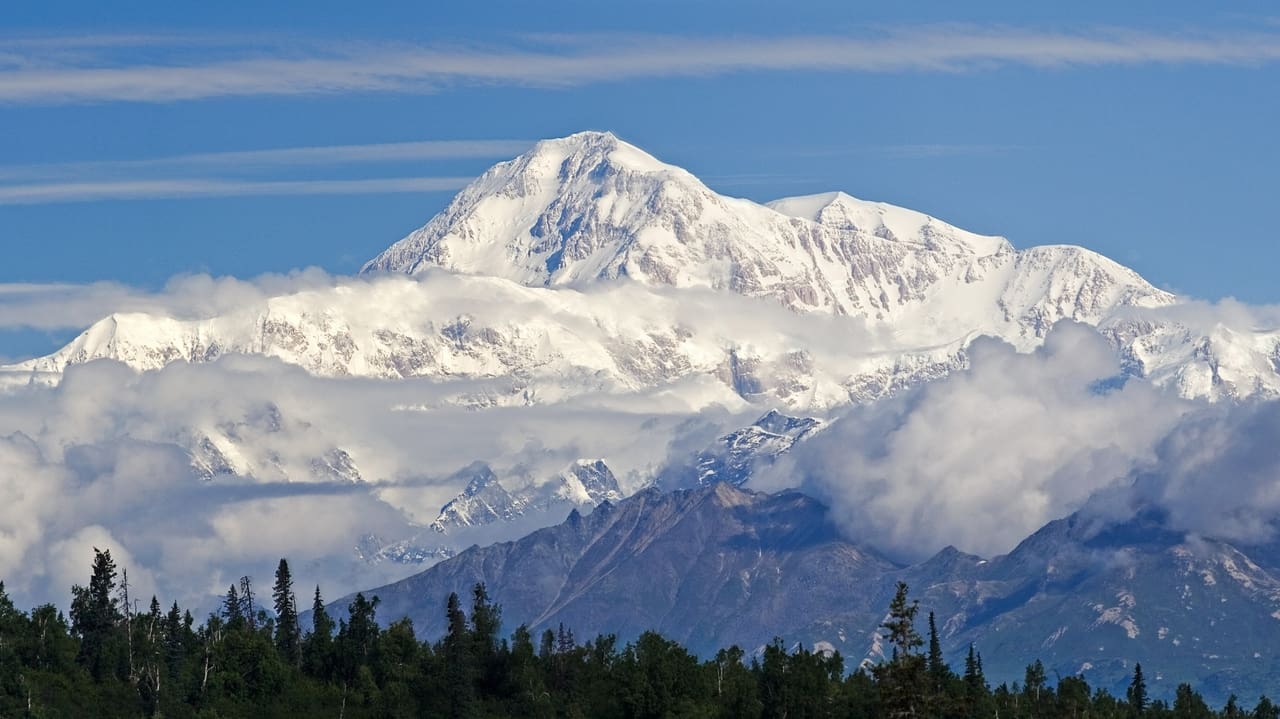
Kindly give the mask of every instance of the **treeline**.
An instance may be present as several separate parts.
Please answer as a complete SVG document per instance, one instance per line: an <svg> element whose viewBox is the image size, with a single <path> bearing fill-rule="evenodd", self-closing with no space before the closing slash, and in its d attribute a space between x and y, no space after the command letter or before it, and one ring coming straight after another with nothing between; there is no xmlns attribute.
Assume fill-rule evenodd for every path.
<svg viewBox="0 0 1280 719"><path fill-rule="evenodd" d="M734 646L705 661L654 632L621 647L612 635L579 642L568 627L534 636L524 625L503 638L500 608L490 601L482 584L474 587L466 611L456 594L448 599L448 633L437 642L419 642L408 619L381 628L376 622L377 598L357 597L336 620L315 590L310 627L302 628L288 563L280 560L271 594L271 612L259 603L248 577L229 588L221 610L199 624L175 603L165 610L153 596L146 611L134 609L126 574L119 573L108 551L95 551L89 584L73 587L69 618L49 604L27 613L16 610L0 583L0 717L614 717L855 718L937 717L1185 719L1245 717L1280 719L1280 711L1264 697L1246 711L1233 699L1216 712L1187 684L1181 685L1172 704L1149 700L1140 666L1123 698L1090 687L1082 677L1066 677L1051 686L1039 661L1027 668L1023 682L991 688L983 674L981 655L971 647L959 674L944 662L932 616L928 617L928 642L916 631L917 607L900 583L882 630L888 656L883 662L849 672L840 654L817 652L775 641L755 657Z"/></svg>

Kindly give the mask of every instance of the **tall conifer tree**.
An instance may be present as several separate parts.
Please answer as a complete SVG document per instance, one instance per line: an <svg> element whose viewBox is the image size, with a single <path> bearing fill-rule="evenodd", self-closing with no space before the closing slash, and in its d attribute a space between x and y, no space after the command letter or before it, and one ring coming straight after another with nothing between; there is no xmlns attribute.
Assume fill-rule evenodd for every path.
<svg viewBox="0 0 1280 719"><path fill-rule="evenodd" d="M917 602L907 600L907 584L899 580L889 611L889 616L881 626L884 631L883 637L892 649L891 659L874 667L873 672L880 685L881 702L886 715L890 717L912 717L923 716L926 712L926 659L918 652L924 642L915 629L914 622L919 608Z"/></svg>
<svg viewBox="0 0 1280 719"><path fill-rule="evenodd" d="M283 659L292 666L299 666L301 661L301 630L299 625L296 598L293 591L293 582L287 560L281 558L275 574L275 583L273 587L274 610L276 614L275 634L275 644Z"/></svg>

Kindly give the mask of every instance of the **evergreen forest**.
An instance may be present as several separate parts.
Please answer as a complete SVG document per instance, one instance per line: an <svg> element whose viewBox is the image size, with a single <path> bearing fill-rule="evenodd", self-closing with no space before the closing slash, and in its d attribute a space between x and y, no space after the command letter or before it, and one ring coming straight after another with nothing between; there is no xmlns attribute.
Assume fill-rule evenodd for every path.
<svg viewBox="0 0 1280 719"><path fill-rule="evenodd" d="M958 671L945 663L932 614L924 619L901 582L881 630L886 657L878 663L849 667L842 656L789 645L779 638L755 654L730 646L707 658L696 657L675 641L649 632L622 646L613 635L579 641L568 626L534 635L523 625L504 636L500 610L480 584L466 597L451 596L445 608L449 630L438 641L420 642L407 619L382 627L377 621L378 599L359 595L341 611L326 606L317 587L306 627L302 626L288 561L280 559L268 601L247 577L229 587L220 610L199 623L176 603L166 608L153 596L144 610L108 551L95 550L87 586L73 586L68 616L51 604L20 612L0 585L0 717L547 717L631 718L714 717L789 719L934 717L1186 719L1231 718L1280 719L1280 710L1266 697L1211 708L1190 684L1180 684L1171 702L1151 699L1140 664L1123 696L1092 688L1081 676L1049 677L1040 661L1027 667L1023 681L991 687L984 676L980 651L972 646Z"/></svg>

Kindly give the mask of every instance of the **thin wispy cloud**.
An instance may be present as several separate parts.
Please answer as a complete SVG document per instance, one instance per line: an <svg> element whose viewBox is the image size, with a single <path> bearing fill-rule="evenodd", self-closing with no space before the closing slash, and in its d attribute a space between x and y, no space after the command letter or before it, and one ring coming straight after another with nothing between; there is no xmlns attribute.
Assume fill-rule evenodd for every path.
<svg viewBox="0 0 1280 719"><path fill-rule="evenodd" d="M404 177L339 180L255 181L194 179L46 183L0 186L0 205L42 204L108 200L172 199L206 197L375 194L450 191L464 187L473 178L455 177Z"/></svg>
<svg viewBox="0 0 1280 719"><path fill-rule="evenodd" d="M953 157L993 155L1005 154L1020 149L1015 146L1007 145L923 143L915 144L886 145L874 149L880 154L897 159L931 159Z"/></svg>
<svg viewBox="0 0 1280 719"><path fill-rule="evenodd" d="M886 157L898 160L926 160L948 158L1005 155L1034 149L1024 145L1009 144L920 142L897 144L853 144L827 145L798 148L779 148L776 155L800 158L814 158L856 156L863 157Z"/></svg>
<svg viewBox="0 0 1280 719"><path fill-rule="evenodd" d="M118 178L122 175L135 177L140 173L159 171L197 172L234 170L238 172L275 169L293 166L328 166L368 163L511 157L527 150L534 142L527 140L496 139L492 140L443 140L321 146L184 154L164 157L127 160L50 163L0 166L0 181L95 177L100 178Z"/></svg>
<svg viewBox="0 0 1280 719"><path fill-rule="evenodd" d="M41 47L15 42L0 50L27 58L0 73L0 102L12 104L100 102L105 101L166 102L230 96L327 94L359 92L437 92L459 84L505 84L552 87L656 77L709 76L758 71L817 71L857 73L978 71L1011 66L1054 68L1081 66L1178 64L1256 65L1280 60L1280 33L1270 29L1205 33L1153 33L1112 27L1071 33L1004 27L948 25L898 29L857 36L720 37L560 35L531 47L526 40L507 47L455 47L360 44L307 49L221 47L216 59L193 61L189 52L177 52L168 60L155 60L164 53L149 52L147 62L136 62L103 42L100 54L42 55Z"/></svg>

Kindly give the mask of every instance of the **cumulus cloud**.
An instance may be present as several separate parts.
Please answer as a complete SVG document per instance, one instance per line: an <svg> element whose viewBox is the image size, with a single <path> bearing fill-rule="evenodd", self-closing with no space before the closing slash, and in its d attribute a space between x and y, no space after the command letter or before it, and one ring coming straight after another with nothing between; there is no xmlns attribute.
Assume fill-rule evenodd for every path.
<svg viewBox="0 0 1280 719"><path fill-rule="evenodd" d="M184 319L199 319L236 311L276 295L333 286L336 281L322 270L312 268L285 274L267 274L248 280L199 274L174 277L157 293L114 282L101 282L86 284L56 283L0 283L0 329L48 329L83 328L107 315L119 312L147 312Z"/></svg>
<svg viewBox="0 0 1280 719"><path fill-rule="evenodd" d="M1118 382L1119 364L1111 348L1093 328L1060 322L1039 349L1023 355L997 339L981 338L969 347L970 368L887 401L852 410L759 479L756 486L776 488L797 484L825 499L849 535L908 559L919 559L949 544L984 556L1004 552L1045 523L1080 508L1094 492L1122 483L1135 466L1150 459L1156 445L1193 405L1138 381Z"/></svg>
<svg viewBox="0 0 1280 719"><path fill-rule="evenodd" d="M21 601L65 601L69 583L87 578L92 546L110 547L139 589L199 607L244 573L266 580L280 555L293 560L300 587L320 583L330 597L404 576L411 567L360 562L354 548L369 533L384 541L423 540L423 527L460 488L449 476L473 460L489 460L505 482L542 482L578 458L605 457L628 491L637 489L670 461L696 452L719 434L748 424L772 402L729 404L723 378L693 374L651 389L614 386L540 399L531 406L458 407L449 398L510 395L510 377L382 379L315 375L277 358L229 354L209 363L175 363L141 374L110 360L72 366L56 387L26 386L0 393L0 576ZM881 402L844 409L829 427L752 481L757 490L799 486L827 501L849 536L907 558L918 558L949 544L980 554L1003 553L1042 524L1094 502L1128 512L1145 503L1165 508L1176 528L1215 536L1266 541L1280 502L1272 486L1277 404L1201 406L1123 376L1112 346L1092 328L1066 323L1055 327L1041 348L1025 354L993 338L979 338L965 351L970 368ZM495 280L453 276L344 278L306 272L246 280L180 277L155 294L115 285L0 287L0 326L86 324L107 311L142 311L193 319L262 308L271 298L290 293L340 293L354 317L387 313L386 297L412 321L470 313L479 324L499 317L523 327L550 315L575 338L631 337L632 322L678 324L694 338L717 332L743 350L772 346L805 348L805 362L829 368L876 351L884 340L859 321L831 316L800 317L770 303L700 291L650 291L630 283L586 289L534 290ZM1227 303L1182 309L1178 321L1256 323L1270 311ZM505 536L508 529L465 537L467 543ZM360 475L344 474L342 455L348 456Z"/></svg>
<svg viewBox="0 0 1280 719"><path fill-rule="evenodd" d="M1262 305L1246 303L1231 297L1227 297L1214 301L1181 296L1176 304L1152 308L1124 307L1117 310L1117 318L1122 318L1151 321L1164 321L1175 322L1207 333L1220 326L1233 330L1266 333L1280 331L1280 305Z"/></svg>
<svg viewBox="0 0 1280 719"><path fill-rule="evenodd" d="M693 374L646 389L617 384L539 397L533 406L462 407L451 404L458 396L507 398L514 390L509 376L388 379L315 375L275 357L227 354L210 363L175 362L143 374L110 359L71 365L55 386L12 384L0 397L0 573L17 596L30 601L65 600L68 575L88 568L87 542L97 541L130 560L132 573L169 599L198 606L243 573L266 577L280 555L294 560L300 585L319 582L339 594L403 576L411 567L359 562L354 548L369 533L388 543L415 538L424 548L491 539L506 531L463 537L423 535L423 528L462 487L449 476L473 460L488 460L509 487L548 480L578 458L605 458L626 490L636 490L660 470L667 446L679 437L710 437L749 422L764 409L747 405L713 373ZM503 281L453 276L342 278L308 271L248 280L194 276L177 278L156 293L118 285L11 285L0 288L0 326L83 326L110 312L140 312L189 319L263 312L273 298L315 293L326 308L340 295L350 316L416 323L471 316L477 329L495 321L523 328L551 317L569 341L641 342L634 329L649 323L680 327L690 336L719 338L689 355L696 362L717 362L698 356L727 342L745 353L768 346L805 347L821 361L864 349L873 339L860 321L818 315L805 322L773 303L710 292L652 292L628 283L593 289L534 290Z"/></svg>
<svg viewBox="0 0 1280 719"><path fill-rule="evenodd" d="M1186 418L1156 446L1154 460L1148 465L1136 469L1121 491L1098 497L1091 508L1104 516L1120 511L1151 507L1163 510L1172 529L1247 544L1261 544L1276 540L1280 512L1280 402L1274 401L1206 408Z"/></svg>
<svg viewBox="0 0 1280 719"><path fill-rule="evenodd" d="M458 391L431 380L388 381L353 378L319 378L275 359L230 355L207 365L178 363L142 374L107 360L71 367L57 387L32 386L0 394L0 575L20 602L65 601L70 583L86 581L93 547L110 548L139 591L200 608L244 573L266 582L279 556L291 558L300 587L321 583L329 597L396 579L414 570L409 566L361 561L354 548L369 534L386 543L418 537L426 549L457 544L459 538L422 531L460 487L447 478L460 467L477 459L490 460L504 481L544 481L580 457L605 457L632 490L648 475L685 414L607 409L585 402L546 407L474 409L438 406L429 411L405 410L405 404L437 405L440 393ZM192 464L207 437L215 439L230 462L251 471L205 474ZM325 464L336 449L348 454L360 477L339 476Z"/></svg>

